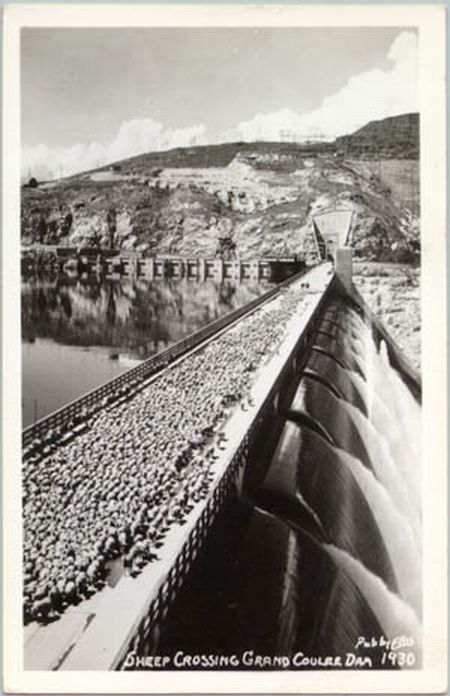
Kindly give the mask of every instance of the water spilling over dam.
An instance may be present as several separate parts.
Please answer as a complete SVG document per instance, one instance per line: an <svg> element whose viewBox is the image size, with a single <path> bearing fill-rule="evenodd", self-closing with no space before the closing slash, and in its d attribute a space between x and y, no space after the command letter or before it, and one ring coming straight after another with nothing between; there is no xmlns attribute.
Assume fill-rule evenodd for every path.
<svg viewBox="0 0 450 696"><path fill-rule="evenodd" d="M420 460L420 385L376 320L327 263L263 296L247 315L243 309L231 325L222 324L183 354L177 351L160 367L161 377L145 365L126 390L122 381L117 397L92 393L81 411L60 412L48 420L61 433L76 426L68 445L45 438L44 422L25 432L24 441L36 482L41 460L56 464L82 445L84 461L98 470L97 456L102 460L101 476L113 476L108 494L96 493L100 513L111 521L107 541L97 543L100 558L91 577L105 577L106 582L80 601L83 587L64 588L58 620L46 622L41 598L27 604L31 619L26 629L25 658L36 669L151 669L154 655L168 656L164 668L297 669L377 667L383 669L420 667L422 599ZM174 414L168 422L167 463L156 494L146 473L159 440L151 439L156 405L163 395ZM190 443L184 458L174 460L174 475L167 472L176 440L186 432ZM121 504L132 489L136 518L123 532ZM127 549L144 549L146 534L152 558L141 563L137 572ZM407 642L403 659L389 658L386 647L402 637ZM77 466L76 500L91 493L81 466ZM215 379L215 393L196 400L200 370L204 384ZM183 654L214 655L224 658L192 664L179 658ZM103 434L110 427L120 434L104 445ZM267 658L256 665L248 649ZM58 635L59 650L44 648ZM232 354L233 375L223 360ZM179 378L183 382L184 396L176 390ZM114 456L114 472L108 463L109 452ZM357 645L362 637L375 645ZM273 665L277 655L287 659ZM52 599L45 611L53 613ZM44 441L38 445L32 432Z"/></svg>
<svg viewBox="0 0 450 696"><path fill-rule="evenodd" d="M197 651L244 653L249 645L261 655L290 655L290 667L318 668L317 660L299 659L299 651L306 656L340 656L343 666L356 667L352 657L359 636L382 637L391 642L406 635L411 646L407 665L387 662L382 648L369 650L372 668L419 666L421 650L421 558L420 507L412 486L420 478L420 429L412 436L409 424L420 422L420 406L390 361L386 345L348 300L330 304L312 340L312 348L291 401L278 414L284 425L273 454L267 457L263 446L258 453L259 472L246 470L237 508L231 511L225 538L223 531L205 553L203 564L169 615L158 650L175 654L188 648L185 627ZM314 346L322 344L325 330L330 334L332 353L317 351ZM218 619L213 607L228 601L227 617ZM409 452L398 463L399 443L409 441ZM367 398L369 394L389 395L389 399ZM229 550L232 533L237 549ZM355 390L360 380L365 389ZM212 582L217 572L222 581Z"/></svg>

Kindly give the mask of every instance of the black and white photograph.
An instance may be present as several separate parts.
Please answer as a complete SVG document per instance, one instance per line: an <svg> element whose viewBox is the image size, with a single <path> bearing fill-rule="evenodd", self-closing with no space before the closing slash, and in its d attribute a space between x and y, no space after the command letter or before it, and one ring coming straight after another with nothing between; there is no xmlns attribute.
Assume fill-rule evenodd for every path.
<svg viewBox="0 0 450 696"><path fill-rule="evenodd" d="M4 19L4 79L15 87L4 113L4 335L8 340L3 363L6 614L7 687L25 692L142 691L345 691L439 692L446 689L446 446L445 11L443 6L325 6L102 6L85 8L61 4L6 7Z"/></svg>

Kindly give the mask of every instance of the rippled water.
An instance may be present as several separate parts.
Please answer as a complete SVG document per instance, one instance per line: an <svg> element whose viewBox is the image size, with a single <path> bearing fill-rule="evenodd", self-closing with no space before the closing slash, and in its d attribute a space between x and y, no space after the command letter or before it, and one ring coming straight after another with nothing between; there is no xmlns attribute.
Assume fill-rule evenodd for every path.
<svg viewBox="0 0 450 696"><path fill-rule="evenodd" d="M79 278L60 276L54 280L33 278L22 281L22 414L24 427L124 371L140 360L153 355L205 325L247 303L270 288L272 284L266 281L222 282L179 279L137 280L114 280L95 277Z"/></svg>

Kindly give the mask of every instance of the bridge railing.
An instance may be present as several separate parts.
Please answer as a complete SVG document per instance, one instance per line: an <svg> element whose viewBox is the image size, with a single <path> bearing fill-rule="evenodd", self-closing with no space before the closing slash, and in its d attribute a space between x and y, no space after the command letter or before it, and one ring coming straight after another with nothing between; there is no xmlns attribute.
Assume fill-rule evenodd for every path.
<svg viewBox="0 0 450 696"><path fill-rule="evenodd" d="M207 533L232 493L236 491L236 484L239 473L248 465L252 449L256 442L265 434L267 422L273 420L273 413L278 409L274 405L280 392L289 381L293 371L299 373L306 362L310 345L325 307L336 286L336 278L333 276L304 329L256 413L244 437L236 446L229 463L203 510L178 554L170 570L157 589L157 593L151 598L134 625L129 641L123 645L119 654L112 659L109 669L127 669L127 655L133 653L139 656L145 656L157 651L159 628L201 549Z"/></svg>
<svg viewBox="0 0 450 696"><path fill-rule="evenodd" d="M47 440L57 439L63 431L79 425L98 410L110 404L117 398L129 396L142 386L146 380L170 364L184 353L200 344L220 331L256 309L263 304L274 297L304 274L307 268L287 279L254 300L226 315L215 320L203 328L176 342L170 347L94 389L24 429L22 435L22 445L25 449L37 440L41 446Z"/></svg>

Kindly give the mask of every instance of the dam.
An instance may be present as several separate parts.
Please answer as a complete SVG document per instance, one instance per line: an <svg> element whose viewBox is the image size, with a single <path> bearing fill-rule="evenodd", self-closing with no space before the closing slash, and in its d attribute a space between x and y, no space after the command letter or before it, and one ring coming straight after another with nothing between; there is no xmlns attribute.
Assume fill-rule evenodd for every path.
<svg viewBox="0 0 450 696"><path fill-rule="evenodd" d="M371 665L382 670L420 667L422 598L421 594L420 381L351 284L351 249L344 244L316 267L293 275L257 299L24 430L23 434L25 535L24 652L26 669L77 670L114 670L167 668L273 669L273 661L255 665L245 654L249 645L256 654L287 657L276 668L306 669L331 668L335 662L318 664L318 657L331 656L349 669ZM191 653L219 655L221 660L193 666L179 656ZM384 647L404 635L406 649L392 658ZM377 645L356 648L360 636L377 637ZM162 654L168 661L156 664Z"/></svg>

